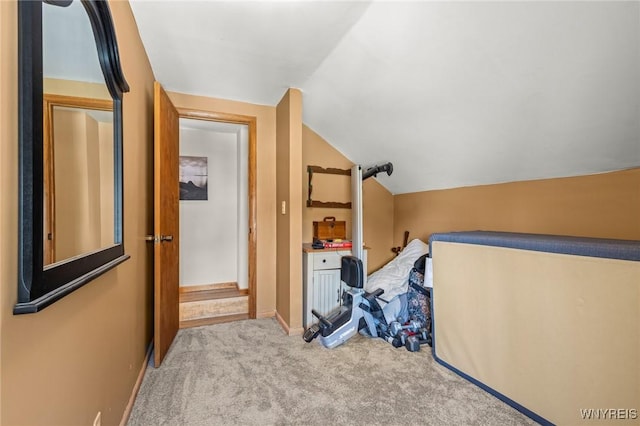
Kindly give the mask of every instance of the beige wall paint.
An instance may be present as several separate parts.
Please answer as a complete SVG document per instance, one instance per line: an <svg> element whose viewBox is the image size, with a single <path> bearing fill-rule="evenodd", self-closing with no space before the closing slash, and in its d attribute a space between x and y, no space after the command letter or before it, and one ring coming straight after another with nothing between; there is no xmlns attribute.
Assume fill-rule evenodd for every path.
<svg viewBox="0 0 640 426"><path fill-rule="evenodd" d="M54 141L63 142L56 144L54 156L55 192L55 229L54 233L55 255L54 261L60 261L84 253L88 253L113 244L113 127L111 123L103 127L84 111L77 111L60 109L55 111L53 119ZM109 165L109 174L101 172L103 164ZM103 239L103 229L107 226L109 231L106 235L109 239ZM110 220L107 224L102 218L102 214ZM105 144L110 149L101 149Z"/></svg>
<svg viewBox="0 0 640 426"><path fill-rule="evenodd" d="M437 324L436 351L439 358L553 423L559 425L611 424L610 420L597 422L581 419L580 409L587 407L637 407L640 400L640 347L638 340L640 333L640 262L471 244L463 244L438 241L434 243L434 320ZM594 344L594 336L603 340L603 344ZM638 425L637 419L621 423Z"/></svg>
<svg viewBox="0 0 640 426"><path fill-rule="evenodd" d="M304 200L302 222L302 237L304 242L312 242L313 236L313 221L322 221L324 217L334 216L338 221L346 221L347 238L351 238L352 229L351 222L351 209L310 207L306 206L309 185L307 167L311 165L327 168L350 169L354 164L344 156L320 136L304 124L302 136L303 140L302 163L302 175L303 179L302 194ZM312 200L327 202L351 202L351 191L350 176L314 174L312 181Z"/></svg>
<svg viewBox="0 0 640 426"><path fill-rule="evenodd" d="M273 316L276 308L276 210L275 202L276 196L276 108L273 107L172 92L167 92L172 101L177 108L190 109L212 112L234 114L256 117L257 137L257 230L257 234L256 309L257 317Z"/></svg>
<svg viewBox="0 0 640 426"><path fill-rule="evenodd" d="M50 78L43 78L43 93L60 95L73 96L96 99L112 100L106 84L92 83Z"/></svg>
<svg viewBox="0 0 640 426"><path fill-rule="evenodd" d="M517 182L501 184L405 194L395 196L394 242L401 245L404 230L409 230L412 238L420 238L426 241L431 233L464 230L487 230L521 232L621 239L640 239L640 168L623 171L576 177Z"/></svg>
<svg viewBox="0 0 640 426"><path fill-rule="evenodd" d="M283 215L280 210L276 215L276 232L277 236L276 245L276 311L285 324L290 324L290 305L291 301L289 289L290 285L290 266L292 262L289 257L290 249L290 215ZM290 196L289 192L290 178L289 174L290 150L289 142L290 138L290 99L288 92L277 105L276 113L276 208L283 202L288 210L290 206Z"/></svg>
<svg viewBox="0 0 640 426"><path fill-rule="evenodd" d="M394 257L391 248L393 244L393 233L394 206L393 195L378 182L373 177L364 182L363 189L363 231L365 244L368 248L367 258L368 262L367 267L369 273L381 267ZM303 126L302 137L303 141L302 162L302 195L303 199L302 236L304 242L311 242L313 235L313 221L322 221L324 217L333 216L338 220L346 220L347 232L347 238L351 238L352 226L352 213L350 209L306 207L306 202L308 195L308 179L307 166L311 165L329 168L350 169L354 164L309 127ZM350 177L344 176L315 174L312 181L312 200L327 202L331 201L342 202L351 202L351 190ZM381 179L393 179L385 174Z"/></svg>
<svg viewBox="0 0 640 426"><path fill-rule="evenodd" d="M279 103L276 109L276 178L277 184L276 195L278 212L277 217L277 313L288 327L289 334L298 334L302 331L302 200L301 196L302 178L300 165L302 160L302 93L296 89L289 89Z"/></svg>
<svg viewBox="0 0 640 426"><path fill-rule="evenodd" d="M368 272L370 273L378 269L395 257L395 255L391 250L393 246L393 226L395 214L394 209L394 196L377 181L373 177L364 182L363 187L363 227L364 243L368 250ZM394 176L388 177L384 173L382 179L392 179Z"/></svg>
<svg viewBox="0 0 640 426"><path fill-rule="evenodd" d="M113 242L114 204L114 183L112 177L114 173L114 155L112 142L113 138L113 127L112 123L99 123L99 131L100 135L98 139L100 143L99 165L100 175L100 206L102 210L100 214L101 220L101 246L105 246Z"/></svg>
<svg viewBox="0 0 640 426"><path fill-rule="evenodd" d="M4 375L3 371L5 363L4 344L5 313L11 306L17 296L17 292L10 291L11 283L17 283L17 225L18 220L17 209L17 196L18 178L16 162L18 155L18 133L17 124L18 120L17 49L17 2L0 2L0 231L4 235L0 240L0 306L0 425L4 416Z"/></svg>
<svg viewBox="0 0 640 426"><path fill-rule="evenodd" d="M144 241L144 235L151 231L152 121L153 74L128 2L109 2L116 29L124 74L132 90L124 98L124 240L126 253L132 258L37 314L12 316L12 308L17 299L18 159L17 26L17 9L15 1L1 1L0 6L0 235L0 281L2 285L0 293L0 390L0 423L8 425L19 424L92 424L97 412L101 411L103 424L119 423L143 362L147 346L151 339L151 309L152 305L150 248Z"/></svg>

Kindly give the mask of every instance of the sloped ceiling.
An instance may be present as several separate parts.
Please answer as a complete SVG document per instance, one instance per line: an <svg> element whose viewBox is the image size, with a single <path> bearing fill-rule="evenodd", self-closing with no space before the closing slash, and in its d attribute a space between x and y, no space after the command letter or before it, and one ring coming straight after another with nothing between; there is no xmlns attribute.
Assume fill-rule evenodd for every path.
<svg viewBox="0 0 640 426"><path fill-rule="evenodd" d="M379 179L393 194L502 182L589 174L640 166L640 1L442 2L358 2L132 1L131 5L156 77L167 90L275 106L289 86L302 89L304 122L355 163L367 166L391 160L395 174Z"/></svg>

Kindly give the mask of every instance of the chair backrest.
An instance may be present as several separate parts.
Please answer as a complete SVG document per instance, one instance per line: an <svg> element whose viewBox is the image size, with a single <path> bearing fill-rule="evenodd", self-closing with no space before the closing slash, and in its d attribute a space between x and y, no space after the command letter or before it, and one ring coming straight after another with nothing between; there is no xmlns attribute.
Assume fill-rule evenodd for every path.
<svg viewBox="0 0 640 426"><path fill-rule="evenodd" d="M343 256L341 259L341 280L347 285L354 288L362 288L364 284L363 279L363 266L362 261L358 258L354 256Z"/></svg>

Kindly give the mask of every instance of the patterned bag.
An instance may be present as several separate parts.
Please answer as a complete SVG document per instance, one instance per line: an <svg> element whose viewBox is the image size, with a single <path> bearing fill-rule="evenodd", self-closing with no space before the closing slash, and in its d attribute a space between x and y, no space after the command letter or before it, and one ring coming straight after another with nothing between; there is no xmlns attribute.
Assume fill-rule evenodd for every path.
<svg viewBox="0 0 640 426"><path fill-rule="evenodd" d="M410 272L409 282L409 286L407 294L409 315L409 319L418 321L426 325L430 322L430 293L428 289L422 286L423 280L423 275L414 269Z"/></svg>
<svg viewBox="0 0 640 426"><path fill-rule="evenodd" d="M431 296L430 289L423 286L424 282L424 267L425 261L421 256L416 262L409 276L409 286L407 294L409 317L410 320L418 321L423 324L430 336L431 333L431 314L430 310L431 304Z"/></svg>

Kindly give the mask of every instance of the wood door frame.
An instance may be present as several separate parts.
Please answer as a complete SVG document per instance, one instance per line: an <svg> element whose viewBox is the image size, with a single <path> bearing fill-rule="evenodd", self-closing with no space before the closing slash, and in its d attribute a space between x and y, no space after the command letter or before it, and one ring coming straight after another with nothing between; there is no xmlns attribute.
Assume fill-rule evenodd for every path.
<svg viewBox="0 0 640 426"><path fill-rule="evenodd" d="M208 111L188 108L176 107L180 118L194 119L198 120L239 124L248 126L248 222L249 227L248 244L248 311L249 318L256 319L256 299L257 289L256 285L257 251L257 178L256 170L257 158L256 144L257 140L257 117L230 113Z"/></svg>

